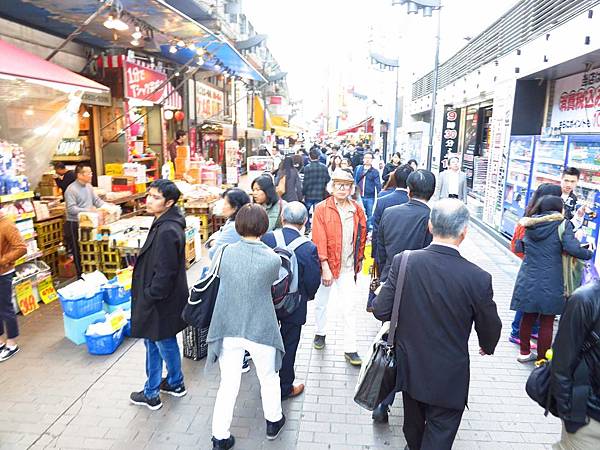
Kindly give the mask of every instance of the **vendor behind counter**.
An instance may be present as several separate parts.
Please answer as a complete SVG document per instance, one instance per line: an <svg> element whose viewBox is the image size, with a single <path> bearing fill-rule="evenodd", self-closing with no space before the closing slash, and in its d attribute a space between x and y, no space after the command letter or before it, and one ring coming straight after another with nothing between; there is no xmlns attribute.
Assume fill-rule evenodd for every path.
<svg viewBox="0 0 600 450"><path fill-rule="evenodd" d="M74 171L68 170L63 162L56 162L53 164L57 176L55 179L56 184L60 189L63 195L64 195L69 185L76 180L76 176Z"/></svg>

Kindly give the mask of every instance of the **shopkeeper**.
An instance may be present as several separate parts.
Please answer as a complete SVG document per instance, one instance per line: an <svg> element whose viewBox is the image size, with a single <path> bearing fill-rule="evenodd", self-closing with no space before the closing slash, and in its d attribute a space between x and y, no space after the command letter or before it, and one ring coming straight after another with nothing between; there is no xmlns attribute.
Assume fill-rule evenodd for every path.
<svg viewBox="0 0 600 450"><path fill-rule="evenodd" d="M168 145L168 154L170 159L174 164L177 156L177 146L185 145L185 137L187 136L187 132L184 130L177 130L175 140Z"/></svg>
<svg viewBox="0 0 600 450"><path fill-rule="evenodd" d="M76 181L70 184L66 190L64 195L67 213L66 229L67 243L73 255L74 263L79 277L82 273L81 266L79 248L79 236L78 229L79 221L78 217L79 213L84 212L94 211L104 205L104 201L99 198L95 193L91 185L92 177L93 173L91 167L88 163L81 163L76 166Z"/></svg>
<svg viewBox="0 0 600 450"><path fill-rule="evenodd" d="M63 162L54 162L54 169L57 176L55 179L56 184L60 189L62 194L64 195L68 186L76 180L75 174L72 170L68 170Z"/></svg>

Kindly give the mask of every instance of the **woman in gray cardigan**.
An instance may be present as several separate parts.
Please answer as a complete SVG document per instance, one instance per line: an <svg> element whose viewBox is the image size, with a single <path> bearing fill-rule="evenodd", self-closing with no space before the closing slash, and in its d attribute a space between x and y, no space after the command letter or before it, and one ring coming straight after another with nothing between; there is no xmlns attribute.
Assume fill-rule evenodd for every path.
<svg viewBox="0 0 600 450"><path fill-rule="evenodd" d="M220 284L207 339L209 363L219 361L221 380L213 411L212 434L213 449L231 449L236 441L229 431L240 385L244 352L248 351L252 356L261 387L262 404L267 426L267 439L276 439L285 422L282 412L279 372L284 352L284 347L271 297L271 286L279 278L280 259L271 249L260 241L260 237L268 230L269 222L264 208L255 204L246 204L238 211L235 222L236 230L242 238L239 242L222 247L222 258L219 270Z"/></svg>

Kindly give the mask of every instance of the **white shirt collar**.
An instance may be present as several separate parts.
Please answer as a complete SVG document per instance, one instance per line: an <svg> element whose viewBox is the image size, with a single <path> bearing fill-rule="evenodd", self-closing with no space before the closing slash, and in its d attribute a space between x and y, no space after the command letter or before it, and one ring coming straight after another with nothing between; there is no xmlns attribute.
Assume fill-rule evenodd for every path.
<svg viewBox="0 0 600 450"><path fill-rule="evenodd" d="M406 188L396 188L396 191L403 191L407 193L408 193L408 189Z"/></svg>
<svg viewBox="0 0 600 450"><path fill-rule="evenodd" d="M451 248L459 252L460 254L460 250L458 246L451 244L439 242L435 240L433 240L431 244L432 245L437 245L446 247Z"/></svg>

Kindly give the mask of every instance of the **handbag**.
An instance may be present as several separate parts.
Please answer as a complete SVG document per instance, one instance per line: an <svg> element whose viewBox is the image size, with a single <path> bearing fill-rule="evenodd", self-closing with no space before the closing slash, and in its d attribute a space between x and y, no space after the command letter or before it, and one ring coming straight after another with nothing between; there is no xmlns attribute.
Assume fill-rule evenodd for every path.
<svg viewBox="0 0 600 450"><path fill-rule="evenodd" d="M209 327L212 318L220 283L220 279L218 274L222 258L227 244L225 244L221 249L216 262L209 272L197 282L190 290L188 300L182 312L182 318L185 322L194 327L200 329Z"/></svg>
<svg viewBox="0 0 600 450"><path fill-rule="evenodd" d="M381 283L380 281L378 264L375 262L373 262L370 272L371 276L369 288L370 292L375 292L379 287Z"/></svg>
<svg viewBox="0 0 600 450"><path fill-rule="evenodd" d="M385 323L373 344L371 356L361 370L355 391L354 401L365 409L372 411L390 394L396 390L397 363L395 355L394 341L402 298L402 293L406 276L406 269L410 251L406 251L402 253L391 318L387 339L383 339Z"/></svg>
<svg viewBox="0 0 600 450"><path fill-rule="evenodd" d="M280 197L284 195L286 192L286 177L284 174L280 179L276 186L276 192Z"/></svg>

